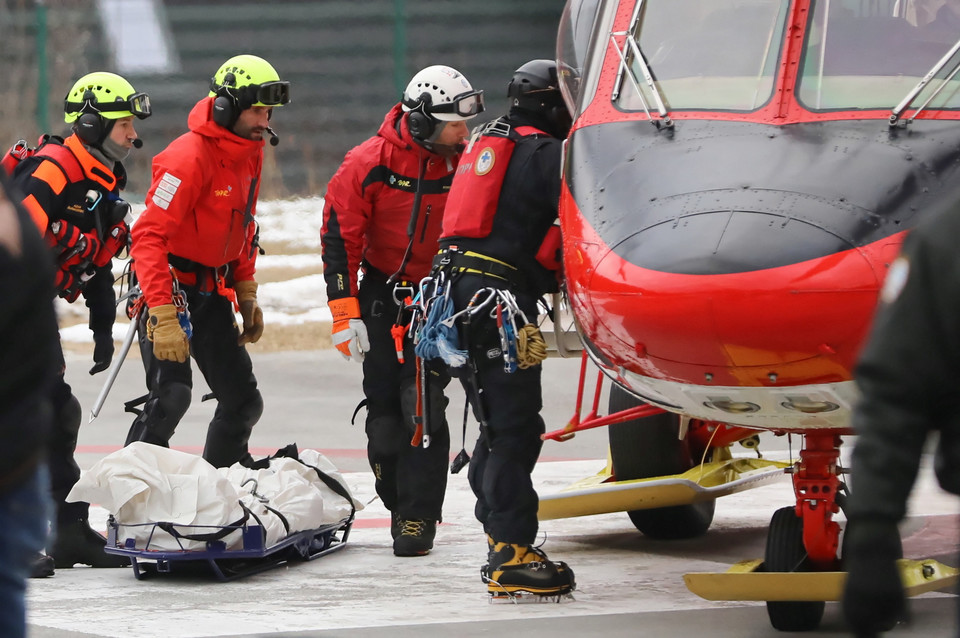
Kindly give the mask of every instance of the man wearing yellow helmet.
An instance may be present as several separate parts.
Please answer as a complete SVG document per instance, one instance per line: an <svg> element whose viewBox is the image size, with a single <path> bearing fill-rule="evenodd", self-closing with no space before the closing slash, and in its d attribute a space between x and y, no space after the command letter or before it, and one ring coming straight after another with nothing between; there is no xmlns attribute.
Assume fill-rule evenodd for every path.
<svg viewBox="0 0 960 638"><path fill-rule="evenodd" d="M218 468L251 461L247 440L264 407L245 343L256 343L263 331L263 315L257 303L257 284L254 278L259 235L255 215L263 157L263 133L277 139L268 125L273 108L289 102L289 87L266 60L252 55L238 55L224 63L211 80L211 93L195 105L188 118L189 131L175 140L153 159L153 180L146 198L146 208L133 228L131 253L148 311L141 321L141 348L149 392L143 411L134 421L125 442L141 441L166 446L190 403L192 383L191 353L219 403L209 427L203 457ZM241 312L243 329L237 330L234 310Z"/></svg>
<svg viewBox="0 0 960 638"><path fill-rule="evenodd" d="M117 312L110 261L127 247L129 206L118 197L127 177L121 162L139 142L133 120L150 116L150 99L117 74L96 71L80 78L65 97L65 122L72 125L73 134L63 140L52 136L36 153L20 162L13 172L13 183L23 197L22 202L41 232L56 262L56 286L59 296L73 303L82 293L90 310L90 324L95 341L93 375L108 368L114 349L112 329ZM102 552L106 540L88 526L88 504L64 501L80 474L74 456L81 419L81 406L64 379L64 362L61 350L58 377L53 391L54 425L48 452L52 493L57 506L55 543L48 556L37 561L35 575L51 575L54 567L67 568L79 563L100 567L122 566L127 560Z"/></svg>

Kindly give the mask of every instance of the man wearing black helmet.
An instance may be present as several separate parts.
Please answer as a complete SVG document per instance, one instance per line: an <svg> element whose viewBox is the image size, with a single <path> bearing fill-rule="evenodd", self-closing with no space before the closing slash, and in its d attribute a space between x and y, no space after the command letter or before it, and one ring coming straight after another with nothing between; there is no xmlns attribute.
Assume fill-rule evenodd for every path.
<svg viewBox="0 0 960 638"><path fill-rule="evenodd" d="M556 64L550 60L532 60L516 70L508 88L510 113L475 131L452 184L440 241L441 253L435 263L451 283L453 301L458 312L477 301L476 294L483 289L508 292L527 319L537 317L537 298L557 289L560 245L558 215L562 145L572 122L560 92ZM543 551L533 546L538 530L538 498L530 476L543 444L539 436L546 430L542 418L541 358L513 367L504 351L511 347L504 325L520 314L497 302L494 311L473 313L468 327L461 332L469 357L468 372L459 374L475 413L481 421L481 430L470 465L469 480L477 499L476 516L483 524L489 547L488 563L481 570L491 596L511 596L525 592L550 596L567 594L575 588L573 571L563 562L550 562ZM542 340L535 328L530 337ZM505 293L496 299L510 299Z"/></svg>

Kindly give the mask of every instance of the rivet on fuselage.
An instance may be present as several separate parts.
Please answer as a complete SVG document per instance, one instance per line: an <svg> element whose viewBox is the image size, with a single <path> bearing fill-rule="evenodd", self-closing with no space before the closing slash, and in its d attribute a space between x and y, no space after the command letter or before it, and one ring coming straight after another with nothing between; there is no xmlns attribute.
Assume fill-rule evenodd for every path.
<svg viewBox="0 0 960 638"><path fill-rule="evenodd" d="M779 376L775 373L768 373L768 378L771 383L776 383Z"/></svg>
<svg viewBox="0 0 960 638"><path fill-rule="evenodd" d="M705 380L708 382L712 382L713 378L713 374L711 373L705 373Z"/></svg>

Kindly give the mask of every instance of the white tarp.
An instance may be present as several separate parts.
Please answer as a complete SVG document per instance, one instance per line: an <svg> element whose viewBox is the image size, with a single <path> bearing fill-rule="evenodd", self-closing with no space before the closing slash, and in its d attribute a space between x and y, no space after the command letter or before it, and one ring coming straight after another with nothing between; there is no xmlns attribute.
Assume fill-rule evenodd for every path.
<svg viewBox="0 0 960 638"><path fill-rule="evenodd" d="M289 458L272 459L269 469L253 470L237 464L229 468L217 469L198 456L137 441L105 457L83 474L68 496L67 501L86 501L99 504L113 514L119 524L119 540L134 538L138 549L169 551L205 549L205 541L175 538L152 523L167 522L174 524L180 534L210 534L225 526L237 524L245 515L241 503L259 519L266 532L265 546L269 547L289 534L339 522L350 516L351 504L325 485L311 466L317 467L350 491L341 475L327 458L312 449L299 452L302 462ZM230 550L241 547L242 536L237 529L221 539ZM281 518L270 509L281 512L289 525L288 531ZM353 498L353 504L358 511L363 506ZM246 524L258 524L251 516Z"/></svg>

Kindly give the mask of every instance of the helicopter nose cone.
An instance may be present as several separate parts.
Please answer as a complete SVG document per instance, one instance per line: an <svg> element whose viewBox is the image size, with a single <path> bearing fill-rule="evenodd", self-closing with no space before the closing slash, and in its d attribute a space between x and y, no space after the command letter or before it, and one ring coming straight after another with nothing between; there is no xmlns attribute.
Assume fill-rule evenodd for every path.
<svg viewBox="0 0 960 638"><path fill-rule="evenodd" d="M727 210L683 216L642 229L617 243L600 261L588 288L603 328L634 354L630 363L642 372L663 378L702 383L705 375L719 381L760 384L782 375L828 380L849 379L855 353L871 319L883 270L882 246L855 247L852 242L796 216L774 213Z"/></svg>

